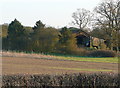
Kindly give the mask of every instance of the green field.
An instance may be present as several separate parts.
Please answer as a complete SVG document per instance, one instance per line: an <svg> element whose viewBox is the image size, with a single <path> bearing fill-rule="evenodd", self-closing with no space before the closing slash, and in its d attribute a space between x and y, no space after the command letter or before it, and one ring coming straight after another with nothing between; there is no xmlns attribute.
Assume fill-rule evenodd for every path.
<svg viewBox="0 0 120 88"><path fill-rule="evenodd" d="M104 58L99 58L85 57L74 57L66 56L68 57L60 56L56 56L56 59L65 60L79 61L83 61L96 62L102 62L106 63L104 62L109 63L118 63L118 57Z"/></svg>

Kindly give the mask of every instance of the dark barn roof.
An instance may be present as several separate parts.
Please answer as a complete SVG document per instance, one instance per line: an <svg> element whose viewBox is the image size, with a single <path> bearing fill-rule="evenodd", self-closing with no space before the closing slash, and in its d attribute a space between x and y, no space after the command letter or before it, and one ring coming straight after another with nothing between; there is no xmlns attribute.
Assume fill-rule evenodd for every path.
<svg viewBox="0 0 120 88"><path fill-rule="evenodd" d="M83 35L87 37L90 37L90 34L80 29L72 27L71 27L68 29L72 31L72 33L76 33L78 35Z"/></svg>

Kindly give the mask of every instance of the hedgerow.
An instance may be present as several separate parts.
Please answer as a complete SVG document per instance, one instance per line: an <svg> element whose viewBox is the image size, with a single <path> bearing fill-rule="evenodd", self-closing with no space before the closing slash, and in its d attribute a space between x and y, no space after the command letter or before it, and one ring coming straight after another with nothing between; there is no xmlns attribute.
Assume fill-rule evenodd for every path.
<svg viewBox="0 0 120 88"><path fill-rule="evenodd" d="M90 74L86 74L81 73L77 74L70 74L54 75L3 75L2 86L2 88L8 88L12 87L11 88L15 87L30 88L36 87L37 88L57 88L55 87L64 88L93 88L119 88L120 85L118 81L120 80L120 75L113 73L102 73Z"/></svg>

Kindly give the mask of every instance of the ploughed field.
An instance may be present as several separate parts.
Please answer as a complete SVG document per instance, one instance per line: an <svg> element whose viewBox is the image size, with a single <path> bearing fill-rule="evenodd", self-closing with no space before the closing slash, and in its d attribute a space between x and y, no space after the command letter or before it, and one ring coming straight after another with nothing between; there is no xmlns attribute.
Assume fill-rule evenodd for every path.
<svg viewBox="0 0 120 88"><path fill-rule="evenodd" d="M46 55L34 54L29 54L19 53L3 52L2 61L2 72L5 76L6 73L7 75L14 74L56 74L73 73L97 73L99 72L118 73L118 58L93 58L77 57L73 57L55 56Z"/></svg>

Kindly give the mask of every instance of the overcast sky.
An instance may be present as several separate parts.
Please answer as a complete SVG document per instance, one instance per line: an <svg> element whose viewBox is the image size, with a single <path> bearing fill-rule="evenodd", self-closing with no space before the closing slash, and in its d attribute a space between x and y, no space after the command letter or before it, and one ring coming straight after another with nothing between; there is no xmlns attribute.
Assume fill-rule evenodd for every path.
<svg viewBox="0 0 120 88"><path fill-rule="evenodd" d="M44 23L51 26L56 27L70 26L69 24L72 20L72 13L76 11L79 8L84 8L91 11L95 8L94 7L98 5L101 0L0 0L0 6L1 10L0 13L1 17L0 20L0 24L7 23L9 23L15 19L15 18L19 20L22 24L22 25L27 26L34 26L36 21L40 20Z"/></svg>

